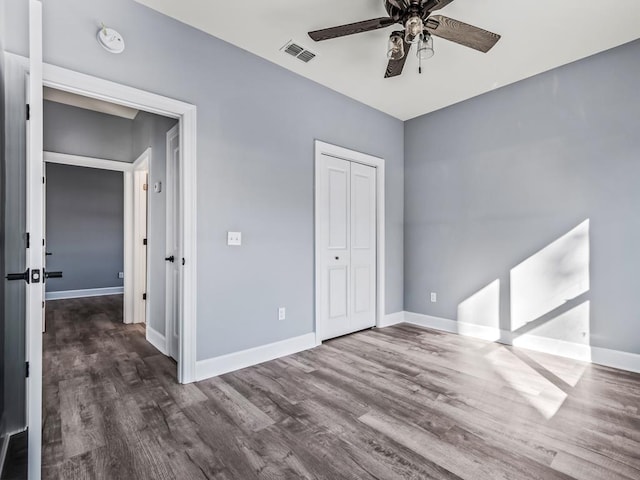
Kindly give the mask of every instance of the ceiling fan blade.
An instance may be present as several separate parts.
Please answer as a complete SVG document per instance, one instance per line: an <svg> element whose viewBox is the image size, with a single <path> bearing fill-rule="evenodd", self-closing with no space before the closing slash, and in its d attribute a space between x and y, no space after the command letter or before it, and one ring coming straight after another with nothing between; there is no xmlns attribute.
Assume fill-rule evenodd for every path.
<svg viewBox="0 0 640 480"><path fill-rule="evenodd" d="M389 60L387 68L385 74L385 78L389 78L399 76L402 72L411 48L411 44L404 41L404 46L405 54L402 59L398 60Z"/></svg>
<svg viewBox="0 0 640 480"><path fill-rule="evenodd" d="M390 26L396 23L392 18L385 17L353 23L335 27L309 32L309 36L316 41L321 41L345 36L379 29Z"/></svg>
<svg viewBox="0 0 640 480"><path fill-rule="evenodd" d="M430 12L438 10L442 8L443 8L455 0L427 0L422 7L424 12L425 11Z"/></svg>
<svg viewBox="0 0 640 480"><path fill-rule="evenodd" d="M425 28L431 34L480 51L486 53L494 46L502 36L444 16L435 15L428 18L425 24Z"/></svg>

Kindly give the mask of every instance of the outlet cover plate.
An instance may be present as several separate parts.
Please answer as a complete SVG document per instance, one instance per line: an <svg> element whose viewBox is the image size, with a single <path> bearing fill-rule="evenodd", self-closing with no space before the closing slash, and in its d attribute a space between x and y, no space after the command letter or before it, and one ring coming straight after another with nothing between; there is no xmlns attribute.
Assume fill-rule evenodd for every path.
<svg viewBox="0 0 640 480"><path fill-rule="evenodd" d="M227 245L230 246L241 246L242 242L242 236L241 232L228 232L227 237Z"/></svg>

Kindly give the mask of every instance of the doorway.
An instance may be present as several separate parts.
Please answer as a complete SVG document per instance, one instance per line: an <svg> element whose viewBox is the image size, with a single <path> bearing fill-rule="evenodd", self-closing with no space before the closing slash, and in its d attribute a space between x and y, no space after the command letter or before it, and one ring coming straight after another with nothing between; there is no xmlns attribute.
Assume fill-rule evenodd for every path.
<svg viewBox="0 0 640 480"><path fill-rule="evenodd" d="M44 163L42 159L42 98L41 91L43 86L121 105L178 120L181 143L179 152L181 221L178 227L181 240L180 247L179 328L179 346L177 370L178 383L188 383L194 380L195 366L196 258L195 209L197 192L195 163L196 141L196 107L189 104L39 62L40 55L31 54L31 74L28 81L29 86L30 118L28 122L27 187L27 228L30 232L31 246L27 260L27 270L35 281L25 282L27 305L26 313L28 358L31 373L27 379L27 421L29 429L29 470L31 478L38 478L41 464L42 429L42 311L41 304L44 299L44 290L39 276L44 266L43 201L42 175ZM29 2L34 7L40 2ZM163 185L159 184L157 188L162 189Z"/></svg>
<svg viewBox="0 0 640 480"><path fill-rule="evenodd" d="M315 198L316 338L317 342L380 325L384 315L384 160L340 147L316 141L315 172L316 179Z"/></svg>

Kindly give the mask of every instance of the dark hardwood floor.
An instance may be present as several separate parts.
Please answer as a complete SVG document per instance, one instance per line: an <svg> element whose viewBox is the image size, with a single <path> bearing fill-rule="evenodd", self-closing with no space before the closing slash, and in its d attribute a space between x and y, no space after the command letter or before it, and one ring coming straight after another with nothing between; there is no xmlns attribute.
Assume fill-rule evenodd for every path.
<svg viewBox="0 0 640 480"><path fill-rule="evenodd" d="M121 324L121 299L116 296L48 302L45 345L43 478L80 479L474 479L640 479L640 375L406 325L367 331L329 341L318 348L191 385L175 384L176 364L144 341L144 326Z"/></svg>

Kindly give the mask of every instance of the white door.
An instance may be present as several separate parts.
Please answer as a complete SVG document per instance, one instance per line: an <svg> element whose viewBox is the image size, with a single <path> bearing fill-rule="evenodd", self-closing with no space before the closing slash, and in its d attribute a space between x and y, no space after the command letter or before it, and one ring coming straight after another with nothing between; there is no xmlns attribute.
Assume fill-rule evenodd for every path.
<svg viewBox="0 0 640 480"><path fill-rule="evenodd" d="M321 340L331 338L375 326L376 318L376 168L324 155L319 158L319 191L317 197L319 256L319 310L318 329Z"/></svg>
<svg viewBox="0 0 640 480"><path fill-rule="evenodd" d="M166 250L167 254L166 271L166 328L167 348L169 355L178 362L179 356L179 321L181 308L179 291L181 287L180 283L181 279L180 272L182 266L180 226L180 161L179 126L177 125L167 133L167 197Z"/></svg>
<svg viewBox="0 0 640 480"><path fill-rule="evenodd" d="M29 0L29 72L28 87L29 119L27 127L27 193L26 226L31 238L27 254L27 264L30 271L30 282L27 287L26 300L26 318L27 360L29 364L29 376L27 380L27 424L29 428L28 443L28 478L32 480L39 479L41 475L42 399L42 312L44 297L44 284L42 280L44 251L43 245L44 235L43 228L44 224L43 205L44 200L43 179L43 138L42 21L42 5L40 1Z"/></svg>

